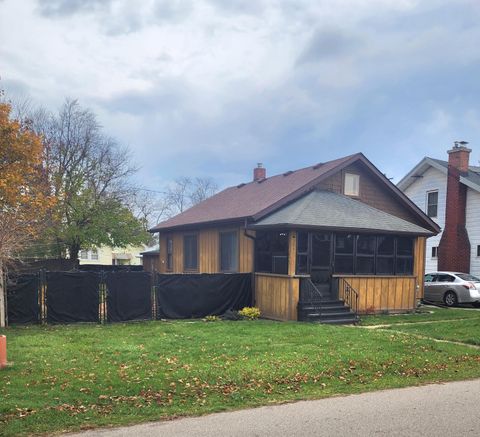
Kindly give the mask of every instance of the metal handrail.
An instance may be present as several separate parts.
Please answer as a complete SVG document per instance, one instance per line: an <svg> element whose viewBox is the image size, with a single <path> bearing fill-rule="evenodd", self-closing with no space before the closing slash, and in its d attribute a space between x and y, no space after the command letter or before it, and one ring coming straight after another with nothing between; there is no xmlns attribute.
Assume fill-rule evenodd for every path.
<svg viewBox="0 0 480 437"><path fill-rule="evenodd" d="M341 289L343 290L343 298L345 303L351 308L354 313L358 313L359 303L359 295L357 291L343 278L339 278L340 282Z"/></svg>
<svg viewBox="0 0 480 437"><path fill-rule="evenodd" d="M321 301L322 295L313 282L309 276L305 278L301 278L300 285L300 298L301 302L319 305Z"/></svg>

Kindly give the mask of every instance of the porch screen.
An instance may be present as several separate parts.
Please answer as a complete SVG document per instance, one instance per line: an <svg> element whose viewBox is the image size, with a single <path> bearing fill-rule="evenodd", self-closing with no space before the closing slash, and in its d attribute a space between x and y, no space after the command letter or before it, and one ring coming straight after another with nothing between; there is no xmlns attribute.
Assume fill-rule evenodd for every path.
<svg viewBox="0 0 480 437"><path fill-rule="evenodd" d="M256 271L261 272L284 274L288 274L288 232L284 231L258 231L255 242Z"/></svg>

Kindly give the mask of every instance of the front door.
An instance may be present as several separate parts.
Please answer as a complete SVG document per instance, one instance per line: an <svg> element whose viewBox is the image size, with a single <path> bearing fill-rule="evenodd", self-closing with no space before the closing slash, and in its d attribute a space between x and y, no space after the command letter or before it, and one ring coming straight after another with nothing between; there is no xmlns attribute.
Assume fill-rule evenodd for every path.
<svg viewBox="0 0 480 437"><path fill-rule="evenodd" d="M310 272L311 278L323 296L328 297L331 291L332 262L332 234L328 233L310 233L310 240L309 255L310 261Z"/></svg>

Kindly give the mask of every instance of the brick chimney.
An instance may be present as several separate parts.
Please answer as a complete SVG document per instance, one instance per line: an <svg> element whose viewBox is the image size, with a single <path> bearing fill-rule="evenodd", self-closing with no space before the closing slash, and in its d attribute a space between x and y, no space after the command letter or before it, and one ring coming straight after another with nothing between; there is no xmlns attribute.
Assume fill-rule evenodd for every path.
<svg viewBox="0 0 480 437"><path fill-rule="evenodd" d="M469 163L469 156L472 149L466 148L467 142L456 142L453 148L447 152L449 156L448 164L447 187L446 201L445 224L438 250L438 269L447 271L470 272L470 243L467 230L465 226L466 220L466 212L467 186L460 182L460 176L468 171Z"/></svg>
<svg viewBox="0 0 480 437"><path fill-rule="evenodd" d="M254 168L253 175L253 179L254 181L258 181L262 180L266 178L266 169L264 168L262 163L258 163L256 168Z"/></svg>

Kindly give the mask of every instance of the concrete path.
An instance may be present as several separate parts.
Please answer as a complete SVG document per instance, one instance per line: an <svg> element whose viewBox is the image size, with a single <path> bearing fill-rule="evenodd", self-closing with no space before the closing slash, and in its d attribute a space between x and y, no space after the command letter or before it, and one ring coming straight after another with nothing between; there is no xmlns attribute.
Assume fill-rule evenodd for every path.
<svg viewBox="0 0 480 437"><path fill-rule="evenodd" d="M161 436L175 437L180 436L216 436L220 437L233 436L303 436L425 436L480 436L480 380L474 380L435 385L381 391L343 397L330 398L316 401L305 401L288 404L216 414L201 417L182 419L166 422L158 422L115 429L92 431L73 435L80 437Z"/></svg>

